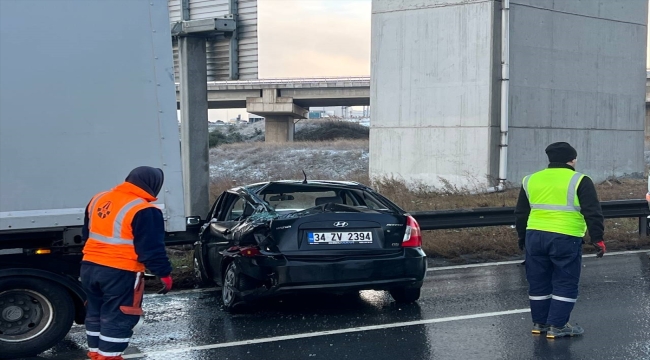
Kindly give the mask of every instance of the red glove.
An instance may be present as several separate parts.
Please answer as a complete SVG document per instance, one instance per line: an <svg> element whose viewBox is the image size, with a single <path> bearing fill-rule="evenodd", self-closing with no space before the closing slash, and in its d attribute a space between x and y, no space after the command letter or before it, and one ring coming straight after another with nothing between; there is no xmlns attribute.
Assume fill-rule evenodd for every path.
<svg viewBox="0 0 650 360"><path fill-rule="evenodd" d="M158 293L161 294L165 294L171 290L173 281L171 275L169 275L165 277L161 277L160 279L164 286Z"/></svg>
<svg viewBox="0 0 650 360"><path fill-rule="evenodd" d="M594 243L591 244L598 250L596 257L599 258L603 257L606 251L606 247L604 242L602 239L601 241Z"/></svg>

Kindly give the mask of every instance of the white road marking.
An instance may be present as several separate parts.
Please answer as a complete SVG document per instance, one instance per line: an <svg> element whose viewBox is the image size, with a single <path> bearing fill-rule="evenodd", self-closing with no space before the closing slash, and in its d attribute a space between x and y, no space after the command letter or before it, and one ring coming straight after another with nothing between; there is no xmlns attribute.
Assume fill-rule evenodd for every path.
<svg viewBox="0 0 650 360"><path fill-rule="evenodd" d="M484 267L506 265L520 264L525 260L523 259L519 260L508 261L498 262L494 262L474 264L460 265L455 266L433 267L427 269L427 271L438 271L458 269L463 269L480 267ZM626 255L642 253L650 253L650 250L632 250L632 251L610 252L606 253L604 256ZM587 254L582 256L584 258L589 258L596 257L596 254Z"/></svg>
<svg viewBox="0 0 650 360"><path fill-rule="evenodd" d="M521 260L508 261L498 262L482 263L451 266L437 267L433 267L427 268L427 271L438 271L458 269L463 269L481 267L497 266L504 265L508 265L519 264L523 262L523 259Z"/></svg>
<svg viewBox="0 0 650 360"><path fill-rule="evenodd" d="M220 287L211 287L209 288L191 289L185 290L173 291L163 295L163 294L152 293L150 294L144 294L145 298L154 297L158 297L176 295L180 295L194 293L198 293L211 291L220 290Z"/></svg>
<svg viewBox="0 0 650 360"><path fill-rule="evenodd" d="M508 315L525 313L530 312L530 308L502 311L449 317L419 320L403 322L375 325L333 330L304 333L239 341L181 348L123 355L124 359L130 359L148 356L178 353L193 351L206 350L231 347L272 342L309 338L367 331L388 329L392 328L439 323L475 319Z"/></svg>

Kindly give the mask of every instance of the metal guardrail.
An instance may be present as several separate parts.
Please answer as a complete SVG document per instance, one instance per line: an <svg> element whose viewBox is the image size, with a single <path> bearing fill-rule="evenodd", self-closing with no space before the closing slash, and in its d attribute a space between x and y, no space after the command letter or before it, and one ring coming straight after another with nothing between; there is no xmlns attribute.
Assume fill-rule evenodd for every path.
<svg viewBox="0 0 650 360"><path fill-rule="evenodd" d="M430 211L410 212L418 222L422 230L434 230L479 227L490 226L515 225L514 207L502 207L498 208L481 208L452 210ZM639 234L644 235L648 235L648 221L647 217L650 213L649 203L645 200L622 200L601 202L604 217L608 219L615 218L639 218Z"/></svg>

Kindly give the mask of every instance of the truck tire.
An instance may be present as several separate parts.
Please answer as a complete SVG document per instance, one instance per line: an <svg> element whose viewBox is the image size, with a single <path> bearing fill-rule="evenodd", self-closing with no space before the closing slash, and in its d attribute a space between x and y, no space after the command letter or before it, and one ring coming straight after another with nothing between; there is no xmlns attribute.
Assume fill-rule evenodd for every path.
<svg viewBox="0 0 650 360"><path fill-rule="evenodd" d="M71 328L75 312L73 300L67 291L61 286L50 281L33 278L0 279L0 340L1 356L10 358L34 356L50 348L63 339Z"/></svg>

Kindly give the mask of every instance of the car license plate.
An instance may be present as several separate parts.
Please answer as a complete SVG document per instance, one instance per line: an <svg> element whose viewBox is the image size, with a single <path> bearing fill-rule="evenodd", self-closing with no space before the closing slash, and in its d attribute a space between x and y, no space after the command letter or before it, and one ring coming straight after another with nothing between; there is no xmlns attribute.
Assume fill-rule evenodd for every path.
<svg viewBox="0 0 650 360"><path fill-rule="evenodd" d="M347 244L368 243L372 243L372 232L318 232L314 233L310 232L308 234L309 244Z"/></svg>

